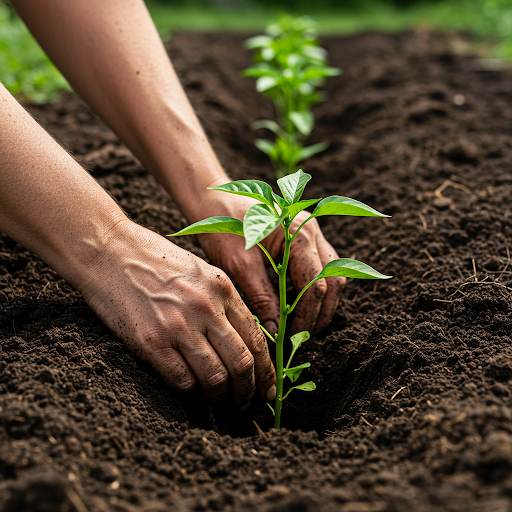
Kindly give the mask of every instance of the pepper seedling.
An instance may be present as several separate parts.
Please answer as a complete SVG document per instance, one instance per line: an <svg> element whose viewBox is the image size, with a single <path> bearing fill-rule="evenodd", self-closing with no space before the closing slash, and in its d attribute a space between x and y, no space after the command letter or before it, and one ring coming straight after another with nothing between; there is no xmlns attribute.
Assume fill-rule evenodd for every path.
<svg viewBox="0 0 512 512"><path fill-rule="evenodd" d="M301 143L302 139L310 135L314 125L314 117L311 111L312 105L323 101L323 97L316 89L323 84L325 78L340 75L340 69L327 66L327 52L319 46L312 20L306 16L293 17L285 14L267 28L267 35L256 36L246 41L246 48L257 50L254 57L255 64L243 72L244 76L257 78L256 89L267 96L274 102L278 122L271 120L260 120L252 124L254 129L268 129L276 135L275 143L265 139L257 139L255 143L258 148L269 156L279 177L295 172L300 162L327 148L327 143L323 142L306 147Z"/></svg>
<svg viewBox="0 0 512 512"><path fill-rule="evenodd" d="M207 218L191 225L170 236L210 233L230 233L245 237L246 251L256 245L263 251L279 278L280 318L278 332L274 337L256 320L267 337L276 344L276 398L274 407L269 406L274 415L274 427L280 429L282 403L293 390L312 391L316 388L315 382L310 381L290 387L285 393L284 388L285 377L295 384L304 369L311 367L309 362L296 366L291 366L295 354L302 344L310 338L309 332L303 331L291 336L292 350L285 366L284 361L284 343L287 319L294 310L301 297L311 285L320 279L335 276L364 279L388 279L392 277L384 275L361 261L346 258L338 259L328 262L318 276L301 290L292 304L287 304L286 291L286 279L291 245L305 224L311 219L327 215L343 215L377 217L389 217L356 200L340 196L331 196L324 199L301 200L307 182L311 179L311 175L299 170L295 173L276 180L282 196L275 193L267 183L256 180L243 180L230 182L210 189L246 196L255 199L260 202L249 207L243 221L230 217L219 216ZM276 263L261 241L281 226L284 231L284 251L281 263ZM291 234L290 229L293 220L300 212L316 204L310 216Z"/></svg>

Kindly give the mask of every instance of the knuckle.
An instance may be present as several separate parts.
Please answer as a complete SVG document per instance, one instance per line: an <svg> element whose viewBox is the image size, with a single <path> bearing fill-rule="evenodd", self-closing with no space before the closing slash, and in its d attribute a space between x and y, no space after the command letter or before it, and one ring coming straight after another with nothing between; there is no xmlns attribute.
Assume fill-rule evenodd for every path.
<svg viewBox="0 0 512 512"><path fill-rule="evenodd" d="M346 277L337 277L333 279L332 278L333 286L333 287L336 291L337 292L341 291L344 287L346 283Z"/></svg>
<svg viewBox="0 0 512 512"><path fill-rule="evenodd" d="M314 283L311 287L311 291L315 298L320 299L321 299L325 296L327 292L328 286L326 279L320 279L320 280Z"/></svg>
<svg viewBox="0 0 512 512"><path fill-rule="evenodd" d="M250 350L254 357L261 353L268 350L267 342L263 333L258 326L251 337L251 345Z"/></svg>
<svg viewBox="0 0 512 512"><path fill-rule="evenodd" d="M254 366L254 359L252 355L246 350L243 355L236 363L233 368L234 374L239 377L243 377L252 371Z"/></svg>
<svg viewBox="0 0 512 512"><path fill-rule="evenodd" d="M212 373L206 376L205 382L208 387L213 390L217 390L221 389L226 386L228 379L228 374L226 369L223 366L222 368L218 368Z"/></svg>
<svg viewBox="0 0 512 512"><path fill-rule="evenodd" d="M180 392L185 393L192 391L195 388L196 384L195 380L191 378L184 378L179 380L175 383L176 387Z"/></svg>
<svg viewBox="0 0 512 512"><path fill-rule="evenodd" d="M247 300L254 310L259 311L266 311L273 307L274 303L269 293L263 292L255 292L251 293L246 293Z"/></svg>

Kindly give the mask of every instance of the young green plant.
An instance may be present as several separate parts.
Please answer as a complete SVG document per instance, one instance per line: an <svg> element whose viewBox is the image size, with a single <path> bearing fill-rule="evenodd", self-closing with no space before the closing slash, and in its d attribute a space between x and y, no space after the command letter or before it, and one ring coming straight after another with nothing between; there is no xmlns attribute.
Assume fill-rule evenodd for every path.
<svg viewBox="0 0 512 512"><path fill-rule="evenodd" d="M286 279L291 245L304 225L311 219L326 215L341 215L383 217L387 216L356 200L340 196L331 196L324 199L301 200L305 187L311 176L301 170L277 180L282 196L275 193L267 183L255 180L246 180L234 181L211 189L255 198L259 203L249 207L243 221L230 217L211 217L195 223L170 236L209 233L231 233L245 237L245 248L249 249L256 245L263 251L279 278L280 318L278 332L274 337L259 324L266 336L276 344L276 400L273 408L269 405L274 415L274 427L280 429L282 403L294 389L305 391L313 391L317 386L311 381L291 387L285 392L284 381L287 377L293 384L297 381L303 370L310 367L310 362L291 367L294 356L298 349L310 336L306 330L291 336L292 349L286 365L284 361L284 343L287 319L294 310L301 297L311 285L320 279L335 276L364 279L388 279L392 276L384 275L362 262L346 258L333 260L327 264L317 277L301 290L291 305L287 304L286 289ZM261 242L280 226L284 231L284 251L281 262L275 262ZM292 234L290 230L292 222L298 213L313 205L317 205L311 215Z"/></svg>
<svg viewBox="0 0 512 512"><path fill-rule="evenodd" d="M325 78L340 75L340 69L327 66L326 51L318 45L313 23L308 16L293 17L285 14L267 28L267 34L254 37L246 41L246 48L257 50L254 57L255 64L244 71L244 75L257 78L256 89L267 96L274 102L278 122L271 120L259 120L252 125L254 129L264 128L273 132L276 136L275 143L265 139L257 139L255 145L269 156L279 177L295 172L300 162L327 148L325 141L303 148L302 139L310 135L314 125L314 118L310 108L316 103L323 101L323 96L315 89L321 86Z"/></svg>

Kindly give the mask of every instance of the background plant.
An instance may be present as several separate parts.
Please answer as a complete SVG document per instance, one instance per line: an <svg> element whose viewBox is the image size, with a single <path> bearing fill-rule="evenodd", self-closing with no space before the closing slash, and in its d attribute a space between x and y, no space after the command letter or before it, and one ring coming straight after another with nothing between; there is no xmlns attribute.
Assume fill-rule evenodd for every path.
<svg viewBox="0 0 512 512"><path fill-rule="evenodd" d="M301 297L310 286L320 279L335 276L364 279L388 279L392 276L384 275L362 262L346 258L334 260L327 264L317 277L301 290L292 305L287 304L286 289L286 278L291 244L305 224L311 219L326 215L341 215L383 217L387 216L360 202L350 198L339 196L331 196L324 199L301 200L305 187L312 176L299 170L295 173L282 178L277 181L282 197L275 193L267 183L256 180L241 180L210 188L217 190L249 197L256 199L260 202L248 208L243 221L230 217L217 216L208 218L195 223L170 236L210 233L231 233L245 237L245 248L249 249L256 245L265 253L279 279L280 318L278 332L274 337L259 325L268 338L276 343L276 400L272 411L274 415L274 428L280 428L282 403L293 390L312 391L317 388L314 382L310 381L290 387L285 393L284 381L287 377L293 384L297 381L303 370L310 367L309 361L297 366L291 366L296 351L310 337L309 332L303 331L291 336L291 353L285 366L284 363L284 341L288 316L292 313ZM284 229L285 245L282 261L277 264L260 242L280 226ZM293 220L300 212L316 204L315 209L293 234L289 231Z"/></svg>
<svg viewBox="0 0 512 512"><path fill-rule="evenodd" d="M254 57L255 64L243 72L245 76L257 78L256 89L270 98L273 102L276 110L277 122L270 120L261 120L253 124L254 129L265 128L277 135L274 142L263 139L256 139L256 146L270 157L278 176L283 176L296 171L299 162L327 148L325 141L303 148L302 139L310 135L314 125L314 117L311 111L311 106L322 101L323 97L316 89L323 84L325 78L340 74L340 69L327 66L327 55L325 50L319 46L312 20L306 16L293 17L287 14L282 14L278 21L268 26L266 30L267 34L254 37L246 41L246 48L257 50Z"/></svg>
<svg viewBox="0 0 512 512"><path fill-rule="evenodd" d="M45 54L31 35L23 23L5 3L0 2L0 80L7 89L21 100L39 103L54 101L58 99L60 90L71 90L67 82Z"/></svg>

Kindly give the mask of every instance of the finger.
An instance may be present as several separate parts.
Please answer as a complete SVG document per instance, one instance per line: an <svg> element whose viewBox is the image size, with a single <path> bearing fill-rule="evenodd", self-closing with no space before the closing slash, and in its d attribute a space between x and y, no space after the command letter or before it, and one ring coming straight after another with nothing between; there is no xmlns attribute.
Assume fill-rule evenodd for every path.
<svg viewBox="0 0 512 512"><path fill-rule="evenodd" d="M290 271L292 280L296 289L299 292L313 280L316 278L323 268L319 253L313 237L303 229L299 234L293 244L290 253ZM314 328L321 309L322 303L327 290L327 284L325 279L321 279L312 284L302 297L295 308L295 317L292 323L291 331L294 333L306 330L312 332Z"/></svg>
<svg viewBox="0 0 512 512"><path fill-rule="evenodd" d="M234 405L238 409L248 405L255 392L254 359L251 353L242 339L236 331L227 320L223 317L225 321L221 324L216 322L208 327L206 335L208 340L219 356L227 370L229 375L230 387L232 394Z"/></svg>
<svg viewBox="0 0 512 512"><path fill-rule="evenodd" d="M276 379L275 370L270 357L267 341L262 331L240 298L228 309L227 313L228 319L241 338L252 355L254 360L254 369L255 381L261 398L265 401L271 401L275 399L276 391L275 385Z"/></svg>
<svg viewBox="0 0 512 512"><path fill-rule="evenodd" d="M327 290L322 303L313 334L317 334L328 326L335 312L339 302L340 294L346 283L346 277L330 277L326 280L327 286ZM320 233L317 237L317 245L320 258L322 264L322 268L331 261L339 257L335 250L325 239Z"/></svg>
<svg viewBox="0 0 512 512"><path fill-rule="evenodd" d="M178 351L171 347L165 347L146 353L143 359L147 361L172 389L180 392L189 394L193 391L197 383L196 377L188 364Z"/></svg>
<svg viewBox="0 0 512 512"><path fill-rule="evenodd" d="M279 299L269 278L265 265L264 257L261 253L258 247L242 253L238 261L235 260L234 264L230 265L229 273L234 282L238 285L244 296L250 308L258 318L261 323L271 335L277 333L279 320Z"/></svg>
<svg viewBox="0 0 512 512"><path fill-rule="evenodd" d="M228 383L228 372L223 363L205 336L198 333L194 336L189 335L187 339L179 342L180 351L194 373L207 399L212 403L216 403L222 400L226 394Z"/></svg>

